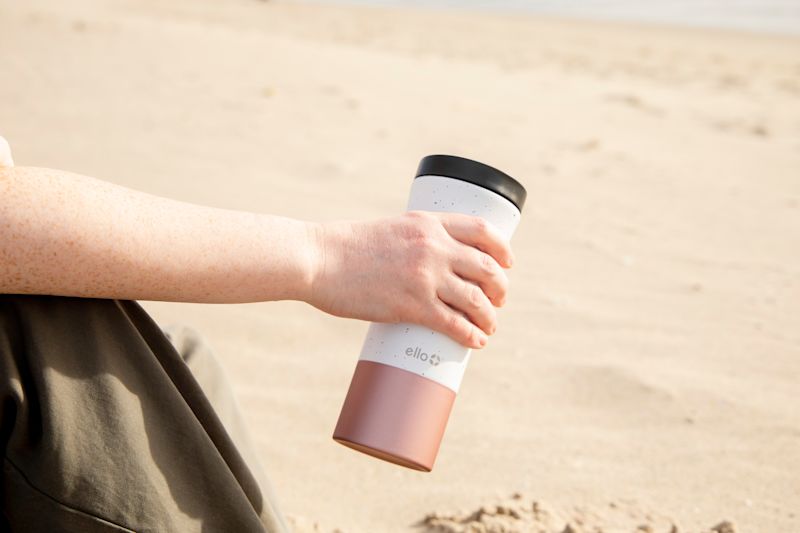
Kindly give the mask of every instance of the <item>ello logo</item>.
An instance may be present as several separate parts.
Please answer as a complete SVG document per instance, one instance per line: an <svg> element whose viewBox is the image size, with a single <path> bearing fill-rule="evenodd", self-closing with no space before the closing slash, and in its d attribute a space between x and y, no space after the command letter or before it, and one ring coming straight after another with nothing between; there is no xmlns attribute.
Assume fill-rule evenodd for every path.
<svg viewBox="0 0 800 533"><path fill-rule="evenodd" d="M423 351L418 347L413 348L409 347L405 351L405 356L414 358L418 359L424 362L429 362L431 365L436 366L441 362L439 354L429 354Z"/></svg>

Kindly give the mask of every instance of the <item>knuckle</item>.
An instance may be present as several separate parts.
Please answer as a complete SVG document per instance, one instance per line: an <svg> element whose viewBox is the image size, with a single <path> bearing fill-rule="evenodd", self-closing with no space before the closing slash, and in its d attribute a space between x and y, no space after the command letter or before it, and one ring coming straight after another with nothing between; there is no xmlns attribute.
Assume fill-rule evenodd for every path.
<svg viewBox="0 0 800 533"><path fill-rule="evenodd" d="M468 291L468 300L471 306L476 309L481 308L483 303L483 293L480 287L476 286L472 284L469 284Z"/></svg>
<svg viewBox="0 0 800 533"><path fill-rule="evenodd" d="M429 234L425 227L419 224L412 224L405 228L404 236L413 246L424 246L429 241Z"/></svg>
<svg viewBox="0 0 800 533"><path fill-rule="evenodd" d="M482 235L488 234L489 230L489 224L487 220L481 217L476 217L474 221L475 231Z"/></svg>
<svg viewBox="0 0 800 533"><path fill-rule="evenodd" d="M444 324L447 331L451 332L454 336L458 336L461 332L462 328L459 326L461 325L460 318L456 313L451 312L446 315L444 320Z"/></svg>
<svg viewBox="0 0 800 533"><path fill-rule="evenodd" d="M481 253L480 258L480 266L481 270L485 276L494 277L496 273L495 261L492 257L485 253Z"/></svg>
<svg viewBox="0 0 800 533"><path fill-rule="evenodd" d="M404 228L403 236L408 242L409 246L417 251L427 251L435 247L439 244L432 227L427 224L411 224Z"/></svg>
<svg viewBox="0 0 800 533"><path fill-rule="evenodd" d="M416 260L422 260L426 259L428 255L434 247L435 244L431 236L421 228L413 230L407 234L408 241L407 246L407 256Z"/></svg>
<svg viewBox="0 0 800 533"><path fill-rule="evenodd" d="M410 221L409 225L420 228L424 231L428 227L435 221L435 216L429 212L418 210L413 210L405 213L405 217Z"/></svg>

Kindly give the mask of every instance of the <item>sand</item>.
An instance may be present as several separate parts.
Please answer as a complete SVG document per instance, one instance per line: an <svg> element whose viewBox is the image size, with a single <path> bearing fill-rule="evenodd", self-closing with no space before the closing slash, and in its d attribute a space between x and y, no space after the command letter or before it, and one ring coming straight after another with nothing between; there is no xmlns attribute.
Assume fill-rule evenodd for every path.
<svg viewBox="0 0 800 533"><path fill-rule="evenodd" d="M800 531L800 39L753 34L442 11L426 12L235 0L24 0L0 0L0 133L10 139L17 164L65 168L164 196L223 207L257 210L318 221L389 216L403 211L417 161L429 153L456 153L495 165L523 181L530 195L513 243L516 259L507 306L500 311L498 332L470 363L433 472L425 474L377 461L333 442L331 436L368 324L328 316L299 301L227 306L144 303L161 323L183 322L198 329L211 342L232 378L261 456L296 531L389 532L422 531L611 531L703 532L729 521L738 532Z"/></svg>

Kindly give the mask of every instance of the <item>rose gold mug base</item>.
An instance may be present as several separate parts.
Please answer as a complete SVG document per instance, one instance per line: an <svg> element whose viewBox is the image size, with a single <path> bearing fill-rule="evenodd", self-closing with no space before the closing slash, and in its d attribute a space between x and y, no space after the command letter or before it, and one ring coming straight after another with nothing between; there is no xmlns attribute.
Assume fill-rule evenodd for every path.
<svg viewBox="0 0 800 533"><path fill-rule="evenodd" d="M357 365L332 438L346 446L377 458L412 469L428 472L432 470L455 397L455 392L438 383L414 373L385 364L362 360Z"/></svg>

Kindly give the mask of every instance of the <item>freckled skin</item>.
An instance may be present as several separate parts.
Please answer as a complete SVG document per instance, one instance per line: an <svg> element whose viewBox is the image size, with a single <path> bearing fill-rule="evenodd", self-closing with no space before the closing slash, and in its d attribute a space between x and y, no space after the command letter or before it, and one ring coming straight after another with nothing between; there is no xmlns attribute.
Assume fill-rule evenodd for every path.
<svg viewBox="0 0 800 533"><path fill-rule="evenodd" d="M203 207L149 195L90 178L55 170L17 167L0 170L2 193L0 205L0 289L7 293L31 293L108 298L224 303L305 298L311 272L313 231L309 223L284 217Z"/></svg>
<svg viewBox="0 0 800 533"><path fill-rule="evenodd" d="M54 169L3 166L0 160L0 292L123 299L213 303L235 303L291 299L303 301L332 315L369 321L418 323L443 333L472 348L482 348L496 327L496 307L504 305L508 281L503 269L511 266L510 244L479 218L455 213L408 212L398 216L369 221L307 222L286 217L205 207L146 194L91 178Z"/></svg>

